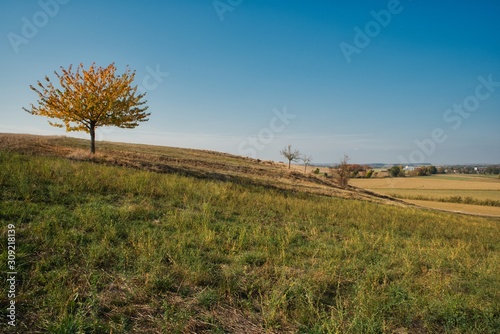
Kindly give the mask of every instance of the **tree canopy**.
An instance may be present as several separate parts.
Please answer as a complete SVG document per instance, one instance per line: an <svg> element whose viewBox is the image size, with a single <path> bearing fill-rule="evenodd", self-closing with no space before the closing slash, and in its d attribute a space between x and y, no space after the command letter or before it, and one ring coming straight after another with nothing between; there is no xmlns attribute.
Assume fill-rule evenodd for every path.
<svg viewBox="0 0 500 334"><path fill-rule="evenodd" d="M135 75L135 71L131 71L127 66L125 73L118 75L114 63L106 67L96 67L94 62L87 71L81 63L74 72L71 64L67 69L61 66L61 73L54 72L59 82L60 87L56 87L49 78L45 77L45 83L38 81L36 87L30 85L31 89L39 95L38 106L32 104L30 109L22 108L33 115L45 116L51 119L59 119L62 123L48 121L52 126L65 127L67 131L84 131L90 134L91 140L91 152L95 154L95 128L103 126L116 126L122 128L134 128L141 122L147 121L150 114L145 111L149 108L143 105L148 101L143 100L146 93L137 93L137 86L132 85Z"/></svg>

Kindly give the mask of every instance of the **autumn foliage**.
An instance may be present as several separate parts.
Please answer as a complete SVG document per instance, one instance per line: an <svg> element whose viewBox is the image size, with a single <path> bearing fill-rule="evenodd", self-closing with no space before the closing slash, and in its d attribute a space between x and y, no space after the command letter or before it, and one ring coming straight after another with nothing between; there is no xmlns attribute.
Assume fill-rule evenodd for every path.
<svg viewBox="0 0 500 334"><path fill-rule="evenodd" d="M22 108L32 114L60 120L62 123L48 121L52 126L65 127L67 131L84 131L90 134L91 140L91 152L95 154L95 128L103 126L116 126L122 128L134 128L141 122L147 121L150 114L145 112L148 107L143 105L148 101L143 100L145 93L141 94L137 92L137 86L132 86L136 72L127 68L124 74L117 76L114 62L105 68L97 67L93 63L87 71L81 63L74 72L71 64L67 69L61 67L61 73L54 72L59 82L59 87L55 86L46 75L44 84L38 80L37 87L31 86L29 87L39 95L38 106L32 104L30 109Z"/></svg>

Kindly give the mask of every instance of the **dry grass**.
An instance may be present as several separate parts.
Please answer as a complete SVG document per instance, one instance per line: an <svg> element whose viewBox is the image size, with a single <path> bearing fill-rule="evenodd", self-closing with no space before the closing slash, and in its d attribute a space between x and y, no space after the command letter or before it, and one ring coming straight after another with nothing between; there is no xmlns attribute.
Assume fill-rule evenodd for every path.
<svg viewBox="0 0 500 334"><path fill-rule="evenodd" d="M11 134L0 134L0 149L33 154L62 157L79 161L91 161L97 163L116 166L122 166L162 173L173 173L205 179L236 182L241 184L256 185L263 187L354 199L361 199L381 203L397 205L404 205L402 201L354 188L343 189L333 180L320 175L305 174L297 169L289 170L284 165L270 161L264 161L211 151L148 145L102 142L97 142L97 153L93 156L88 153L89 141L66 137Z"/></svg>
<svg viewBox="0 0 500 334"><path fill-rule="evenodd" d="M419 206L428 208L467 214L485 216L500 217L500 208L496 207L477 205L468 204L450 203L434 201L416 200L405 200L405 201Z"/></svg>
<svg viewBox="0 0 500 334"><path fill-rule="evenodd" d="M463 189L459 190L443 189L389 189L387 190L375 190L378 192L386 194L392 196L396 196L401 198L416 197L425 197L437 199L444 199L449 198L455 196L459 196L463 198L472 198L476 200L487 200L500 201L500 191L494 190L467 190Z"/></svg>
<svg viewBox="0 0 500 334"><path fill-rule="evenodd" d="M350 184L386 195L401 198L409 203L428 208L479 215L500 216L500 208L489 206L490 205L497 204L500 199L500 179L482 175L445 175L437 175L421 177L392 178L378 179L352 179ZM468 200L474 204L459 203L464 200ZM444 203L441 201L452 202L454 201L458 203Z"/></svg>
<svg viewBox="0 0 500 334"><path fill-rule="evenodd" d="M87 161L83 151L89 142L65 138L42 138L36 145L27 139L14 138L18 153L0 147L0 219L4 228L0 232L5 237L7 224L16 224L19 281L17 299L21 306L18 333L387 333L495 333L500 329L498 301L499 281L499 219L468 216L380 204L384 200L352 188L342 194L362 195L376 203L315 195L329 183L313 180L271 164L212 152L187 150L183 157L180 149L107 143L100 143L98 155ZM0 313L5 320L7 297L4 293L0 298ZM5 260L0 270L7 271ZM3 321L0 331L8 329Z"/></svg>
<svg viewBox="0 0 500 334"><path fill-rule="evenodd" d="M500 179L495 178L467 175L432 175L434 176L395 178L373 179L355 179L351 180L351 184L361 188L370 189L381 192L389 192L400 189L423 190L450 190L452 195L458 195L454 190L487 190L500 191Z"/></svg>

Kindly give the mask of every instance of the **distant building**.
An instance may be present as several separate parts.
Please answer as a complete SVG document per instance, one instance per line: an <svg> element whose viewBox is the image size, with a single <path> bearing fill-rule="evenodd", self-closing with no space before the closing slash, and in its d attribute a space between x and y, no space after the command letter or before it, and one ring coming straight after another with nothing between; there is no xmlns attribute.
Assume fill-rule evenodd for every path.
<svg viewBox="0 0 500 334"><path fill-rule="evenodd" d="M408 165L404 167L403 170L406 171L413 171L415 170L415 166L408 166Z"/></svg>

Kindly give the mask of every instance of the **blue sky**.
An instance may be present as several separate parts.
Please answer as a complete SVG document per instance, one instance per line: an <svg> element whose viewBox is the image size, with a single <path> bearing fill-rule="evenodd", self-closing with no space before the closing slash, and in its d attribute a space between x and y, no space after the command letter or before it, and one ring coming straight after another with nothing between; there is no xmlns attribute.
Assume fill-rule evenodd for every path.
<svg viewBox="0 0 500 334"><path fill-rule="evenodd" d="M114 61L120 72L128 65L136 71L136 83L146 91L151 119L134 129L101 128L97 139L207 149L282 161L278 151L289 143L312 157L315 162L338 162L346 152L355 163L381 162L396 163L414 162L447 163L500 163L500 3L496 1L392 1L198 0L140 1L50 0L30 1L2 0L0 4L0 87L2 98L0 132L66 135L88 138L86 133L70 133L50 126L45 118L33 116L21 110L38 98L28 87L60 67L78 63L106 66Z"/></svg>

